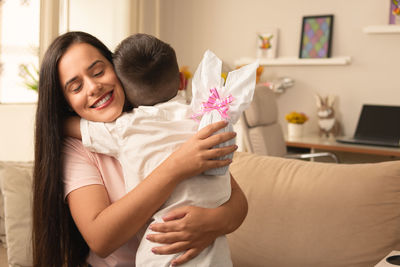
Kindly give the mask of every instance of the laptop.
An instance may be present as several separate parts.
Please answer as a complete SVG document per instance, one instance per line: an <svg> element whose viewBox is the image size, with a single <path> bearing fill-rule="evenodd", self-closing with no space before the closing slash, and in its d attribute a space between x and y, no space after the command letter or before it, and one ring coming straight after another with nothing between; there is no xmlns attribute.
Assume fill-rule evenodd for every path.
<svg viewBox="0 0 400 267"><path fill-rule="evenodd" d="M343 138L336 138L336 142L355 144L373 145L395 147L400 147L400 106L372 105L364 104L362 109L354 136L351 138L341 137Z"/></svg>

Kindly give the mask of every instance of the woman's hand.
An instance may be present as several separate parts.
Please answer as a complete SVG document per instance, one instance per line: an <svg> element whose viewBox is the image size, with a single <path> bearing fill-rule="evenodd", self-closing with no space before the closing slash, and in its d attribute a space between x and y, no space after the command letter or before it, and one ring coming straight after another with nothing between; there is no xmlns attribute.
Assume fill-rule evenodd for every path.
<svg viewBox="0 0 400 267"><path fill-rule="evenodd" d="M191 206L186 206L174 210L169 213L163 218L164 223L156 223L151 225L150 229L160 234L151 234L146 236L147 240L165 245L152 248L152 253L159 254L172 254L185 251L182 255L175 259L171 263L173 266L182 264L192 259L202 252L207 247L213 243L214 241L220 234L212 218L213 214L213 209L208 209Z"/></svg>
<svg viewBox="0 0 400 267"><path fill-rule="evenodd" d="M179 179L183 179L197 175L209 169L225 166L231 163L231 159L221 160L215 160L215 158L224 156L234 152L238 147L234 145L218 148L211 148L214 146L230 140L236 136L236 132L228 132L212 135L219 130L227 126L227 122L221 121L209 125L203 128L187 141L167 159L163 162L170 166L170 171L174 172Z"/></svg>
<svg viewBox="0 0 400 267"><path fill-rule="evenodd" d="M150 241L162 244L162 246L155 247L152 251L157 254L168 254L184 252L181 256L173 260L170 264L177 265L185 263L198 255L218 237L232 232L240 226L246 217L248 208L246 198L243 192L231 175L231 186L232 190L230 199L219 207L212 209L189 206L178 208L170 212L163 218L164 223L155 223L150 226L152 230L160 233L152 234L145 237Z"/></svg>

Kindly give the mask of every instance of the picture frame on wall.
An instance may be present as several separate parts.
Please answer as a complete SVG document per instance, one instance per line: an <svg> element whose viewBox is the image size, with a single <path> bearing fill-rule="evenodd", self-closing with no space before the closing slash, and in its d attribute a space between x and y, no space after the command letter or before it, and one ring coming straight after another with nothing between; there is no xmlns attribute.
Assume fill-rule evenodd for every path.
<svg viewBox="0 0 400 267"><path fill-rule="evenodd" d="M389 24L396 25L400 25L400 1L398 0L390 0L390 7L389 20Z"/></svg>
<svg viewBox="0 0 400 267"><path fill-rule="evenodd" d="M334 15L320 15L316 16L304 16L302 21L301 36L299 58L327 58L331 57L331 48L333 27Z"/></svg>
<svg viewBox="0 0 400 267"><path fill-rule="evenodd" d="M271 28L267 29L264 29L264 31L257 32L256 40L257 50L257 58L262 58L271 59L276 58L277 54L278 36L278 29L276 28Z"/></svg>

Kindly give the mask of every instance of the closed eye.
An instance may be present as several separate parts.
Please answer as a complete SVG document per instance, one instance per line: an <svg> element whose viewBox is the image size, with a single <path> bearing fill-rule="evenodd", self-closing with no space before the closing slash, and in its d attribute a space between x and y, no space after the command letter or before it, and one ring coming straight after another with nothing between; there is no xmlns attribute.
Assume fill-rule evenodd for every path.
<svg viewBox="0 0 400 267"><path fill-rule="evenodd" d="M72 88L71 89L72 92L76 93L80 91L82 87L82 84L79 84L79 85Z"/></svg>
<svg viewBox="0 0 400 267"><path fill-rule="evenodd" d="M104 72L104 70L101 70L101 71L94 73L94 77L98 77L102 75Z"/></svg>

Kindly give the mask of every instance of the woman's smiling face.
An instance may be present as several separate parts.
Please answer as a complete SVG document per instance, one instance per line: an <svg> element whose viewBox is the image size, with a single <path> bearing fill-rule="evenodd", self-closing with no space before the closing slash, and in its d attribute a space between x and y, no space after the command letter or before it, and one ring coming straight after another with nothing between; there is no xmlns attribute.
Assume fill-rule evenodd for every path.
<svg viewBox="0 0 400 267"><path fill-rule="evenodd" d="M86 43L76 43L71 45L60 59L58 65L59 78L64 95L71 108L81 117L90 121L107 122L113 121L121 115L125 101L125 95L121 83L116 75L112 64L94 47Z"/></svg>

